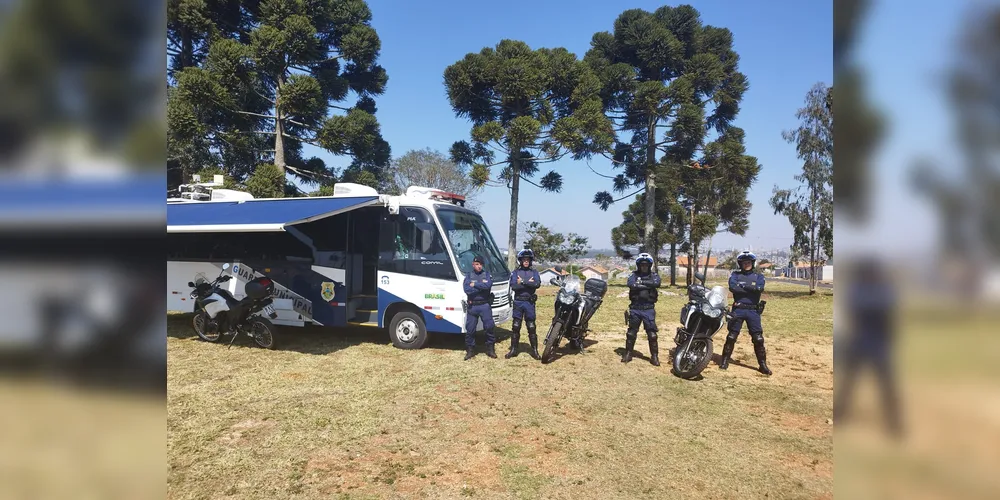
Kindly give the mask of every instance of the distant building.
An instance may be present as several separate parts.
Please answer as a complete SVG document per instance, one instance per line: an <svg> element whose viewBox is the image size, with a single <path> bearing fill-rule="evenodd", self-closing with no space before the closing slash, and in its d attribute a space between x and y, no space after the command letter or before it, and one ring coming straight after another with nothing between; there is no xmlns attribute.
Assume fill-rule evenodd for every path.
<svg viewBox="0 0 1000 500"><path fill-rule="evenodd" d="M609 279L609 271L603 267L594 265L595 266L588 266L584 267L580 270L583 275L588 279L595 278L600 279L606 281Z"/></svg>
<svg viewBox="0 0 1000 500"><path fill-rule="evenodd" d="M553 268L549 268L544 270L539 273L541 280L543 286L548 285L550 280L559 276L565 276L569 274L565 271L559 272Z"/></svg>
<svg viewBox="0 0 1000 500"><path fill-rule="evenodd" d="M689 263L689 255L679 255L676 257L677 267L687 267ZM718 261L717 257L712 257L707 261L709 267L713 268L718 266ZM706 262L705 257L699 257L698 264L697 268L704 268Z"/></svg>

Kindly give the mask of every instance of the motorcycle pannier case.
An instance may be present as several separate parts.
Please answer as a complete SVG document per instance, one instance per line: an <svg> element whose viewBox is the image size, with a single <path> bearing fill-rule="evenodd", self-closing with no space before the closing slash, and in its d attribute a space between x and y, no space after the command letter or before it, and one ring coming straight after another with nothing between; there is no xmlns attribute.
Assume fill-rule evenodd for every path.
<svg viewBox="0 0 1000 500"><path fill-rule="evenodd" d="M275 287L274 283L270 278L264 277L260 277L248 282L245 287L245 294L252 299L257 300L268 297L274 294Z"/></svg>
<svg viewBox="0 0 1000 500"><path fill-rule="evenodd" d="M585 291L592 296L603 298L607 291L608 285L606 281L595 278L586 279L584 286Z"/></svg>

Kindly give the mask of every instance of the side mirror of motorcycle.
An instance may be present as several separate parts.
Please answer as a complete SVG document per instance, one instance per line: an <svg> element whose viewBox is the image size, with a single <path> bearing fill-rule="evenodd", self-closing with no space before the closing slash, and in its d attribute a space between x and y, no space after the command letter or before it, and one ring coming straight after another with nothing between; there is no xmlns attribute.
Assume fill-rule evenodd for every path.
<svg viewBox="0 0 1000 500"><path fill-rule="evenodd" d="M705 282L705 275L699 272L695 272L697 273L694 273L694 276L704 284Z"/></svg>
<svg viewBox="0 0 1000 500"><path fill-rule="evenodd" d="M194 283L189 281L188 284L189 287L194 288L195 286L195 284Z"/></svg>
<svg viewBox="0 0 1000 500"><path fill-rule="evenodd" d="M223 271L228 270L230 268L230 264L228 263L224 263L222 267Z"/></svg>
<svg viewBox="0 0 1000 500"><path fill-rule="evenodd" d="M557 286L558 284L556 279L554 278L553 278L548 282L552 285Z"/></svg>

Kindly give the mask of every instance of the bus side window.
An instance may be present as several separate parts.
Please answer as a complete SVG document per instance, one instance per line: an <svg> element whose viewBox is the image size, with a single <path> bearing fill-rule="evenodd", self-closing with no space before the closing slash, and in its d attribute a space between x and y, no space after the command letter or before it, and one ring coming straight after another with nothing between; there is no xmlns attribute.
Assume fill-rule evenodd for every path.
<svg viewBox="0 0 1000 500"><path fill-rule="evenodd" d="M438 279L456 279L453 266L448 256L444 241L433 220L425 210L419 208L403 207L396 218L391 234L386 234L384 228L381 240L384 246L381 250L391 250L393 257L392 267L398 272L416 276ZM387 239L390 243L389 248L384 247ZM391 264L386 263L386 268Z"/></svg>

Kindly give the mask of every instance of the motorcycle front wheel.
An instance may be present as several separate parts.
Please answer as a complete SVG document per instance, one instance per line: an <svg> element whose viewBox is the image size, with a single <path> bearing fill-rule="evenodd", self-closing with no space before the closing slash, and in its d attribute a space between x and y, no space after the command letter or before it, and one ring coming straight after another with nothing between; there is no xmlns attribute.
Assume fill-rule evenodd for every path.
<svg viewBox="0 0 1000 500"><path fill-rule="evenodd" d="M208 315L203 309L195 314L192 321L192 326L198 337L207 342L216 343L221 339L222 335L220 330L217 326L213 333L207 333L208 327L211 320Z"/></svg>
<svg viewBox="0 0 1000 500"><path fill-rule="evenodd" d="M551 361L552 356L557 348L562 336L562 323L554 320L544 341L544 349L541 358L542 363L547 363Z"/></svg>
<svg viewBox="0 0 1000 500"><path fill-rule="evenodd" d="M674 355L673 362L673 370L676 375L685 379L690 379L699 375L708 365L712 356L713 348L711 339L694 339L687 348L682 347L678 347Z"/></svg>
<svg viewBox="0 0 1000 500"><path fill-rule="evenodd" d="M275 327L268 319L257 316L252 318L249 328L249 333L251 337L257 345L266 349L272 350L276 348L275 331Z"/></svg>

